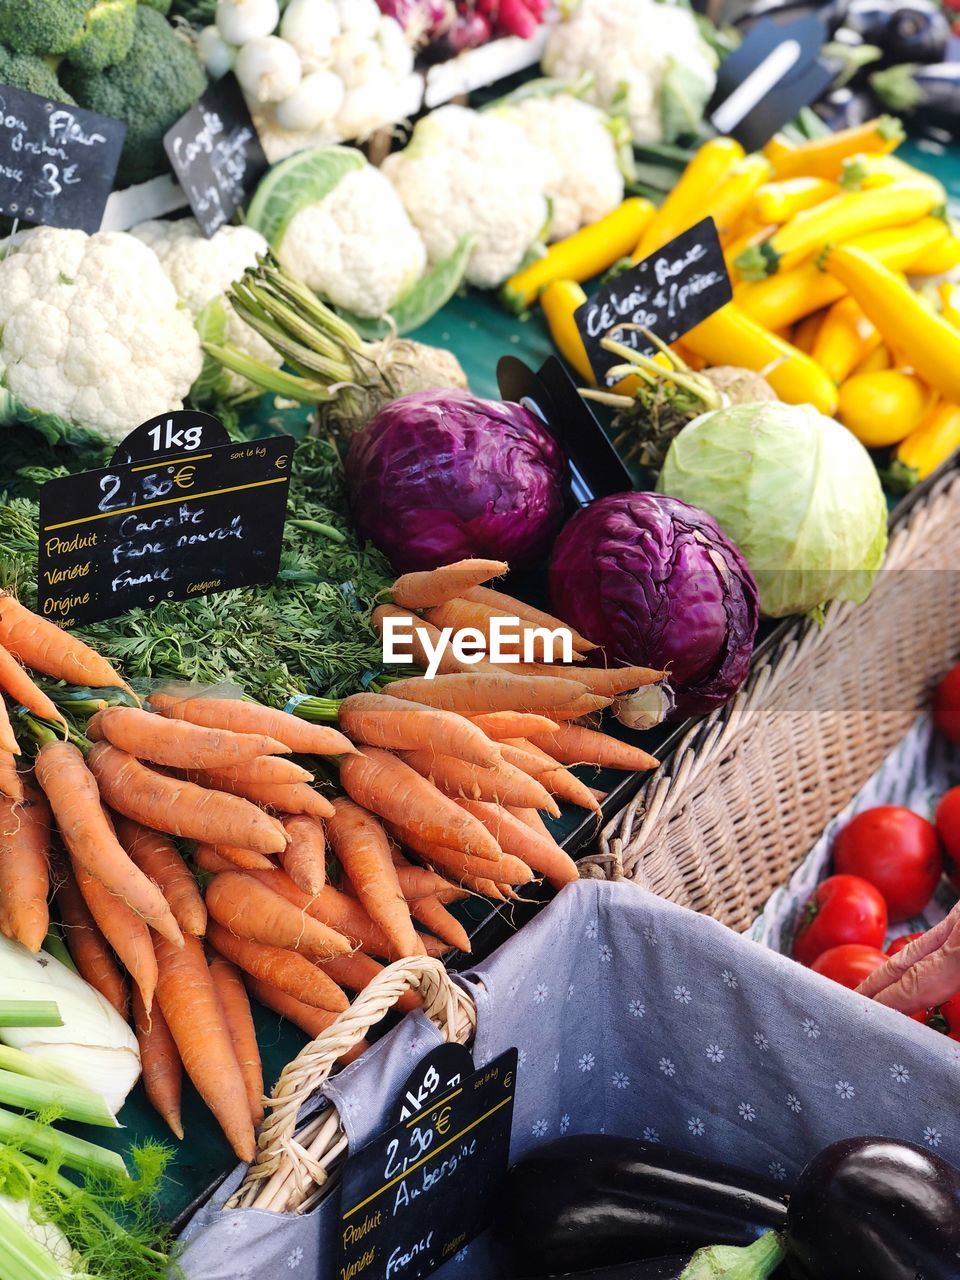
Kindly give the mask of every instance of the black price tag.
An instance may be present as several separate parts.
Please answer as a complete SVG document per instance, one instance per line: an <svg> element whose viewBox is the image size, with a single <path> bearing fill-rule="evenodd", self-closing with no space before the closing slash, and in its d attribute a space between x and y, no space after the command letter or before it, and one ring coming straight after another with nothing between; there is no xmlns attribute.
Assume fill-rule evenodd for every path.
<svg viewBox="0 0 960 1280"><path fill-rule="evenodd" d="M272 581L278 572L293 449L293 440L285 436L231 443L222 425L208 414L182 410L149 420L130 434L116 452L110 466L46 482L41 491L38 574L38 612L64 629L116 616L134 608Z"/></svg>
<svg viewBox="0 0 960 1280"><path fill-rule="evenodd" d="M625 362L621 357L602 348L601 340L608 337L646 354L654 349L637 326L649 330L666 343L672 343L732 299L732 290L715 224L709 216L604 286L576 310L575 319L598 383L604 384L608 369Z"/></svg>
<svg viewBox="0 0 960 1280"><path fill-rule="evenodd" d="M518 1054L513 1048L439 1096L424 1109L385 1132L348 1159L344 1169L340 1205L340 1236L337 1277L343 1280L421 1280L449 1260L488 1225L493 1194L507 1169Z"/></svg>
<svg viewBox="0 0 960 1280"><path fill-rule="evenodd" d="M438 1046L427 1055L413 1072L405 1085L395 1109L395 1118L397 1122L405 1121L423 1109L435 1098L444 1095L457 1086L474 1071L472 1054L465 1046L455 1043L446 1043Z"/></svg>
<svg viewBox="0 0 960 1280"><path fill-rule="evenodd" d="M164 135L164 147L197 221L206 237L211 237L242 205L268 167L253 121L236 78L229 72L209 88L192 108L181 117Z"/></svg>
<svg viewBox="0 0 960 1280"><path fill-rule="evenodd" d="M735 137L748 152L760 149L804 107L820 98L835 79L836 70L818 59L827 35L823 22L813 14L783 23L767 18L755 24L738 48L720 64L715 92L708 108L709 117L717 132Z"/></svg>
<svg viewBox="0 0 960 1280"><path fill-rule="evenodd" d="M111 192L127 126L121 121L8 86L0 84L0 212L32 223L61 228L76 228L92 234L99 229L108 196Z"/></svg>

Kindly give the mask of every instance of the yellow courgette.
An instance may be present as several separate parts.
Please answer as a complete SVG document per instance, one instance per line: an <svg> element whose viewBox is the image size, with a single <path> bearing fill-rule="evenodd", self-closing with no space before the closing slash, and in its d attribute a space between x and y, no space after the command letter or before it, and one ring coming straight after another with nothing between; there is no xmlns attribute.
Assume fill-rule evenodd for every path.
<svg viewBox="0 0 960 1280"><path fill-rule="evenodd" d="M923 276L940 275L951 271L960 265L960 236L953 234L945 224L946 234L926 252L918 257L908 265L911 274Z"/></svg>
<svg viewBox="0 0 960 1280"><path fill-rule="evenodd" d="M759 223L784 224L800 213L837 194L837 184L824 178L800 176L793 178L766 183L757 190L753 203L753 213Z"/></svg>
<svg viewBox="0 0 960 1280"><path fill-rule="evenodd" d="M901 122L893 116L881 116L871 121L800 144L792 149L770 156L777 179L800 175L815 176L836 180L843 160L848 156L861 152L887 154L895 150L905 135Z"/></svg>
<svg viewBox="0 0 960 1280"><path fill-rule="evenodd" d="M857 301L866 315L881 333L886 343L905 360L928 385L952 402L960 402L960 333L945 319L931 310L906 282L865 252L850 246L839 245L830 248L825 252L823 265Z"/></svg>
<svg viewBox="0 0 960 1280"><path fill-rule="evenodd" d="M810 355L816 343L819 332L828 313L828 309L820 309L806 316L792 328L791 344L805 354Z"/></svg>
<svg viewBox="0 0 960 1280"><path fill-rule="evenodd" d="M949 282L942 282L938 289L938 293L940 300L940 314L955 328L960 330L960 302L957 297L958 290L956 285Z"/></svg>
<svg viewBox="0 0 960 1280"><path fill-rule="evenodd" d="M794 323L804 316L831 304L843 296L844 288L837 280L819 269L815 262L808 262L790 271L780 272L761 281L739 283L735 288L735 300L746 313L766 327L775 328ZM869 253L894 270L915 270L915 263L925 254L936 251L937 245L950 238L947 226L940 218L927 217L905 227L889 228L852 239L849 243Z"/></svg>
<svg viewBox="0 0 960 1280"><path fill-rule="evenodd" d="M893 361L889 349L885 344L881 343L872 350L856 367L852 373L856 374L878 372L892 367Z"/></svg>
<svg viewBox="0 0 960 1280"><path fill-rule="evenodd" d="M891 471L904 487L911 487L931 474L960 448L960 405L940 400L913 432L900 442L895 452Z"/></svg>
<svg viewBox="0 0 960 1280"><path fill-rule="evenodd" d="M587 296L578 282L565 279L551 282L538 297L554 344L563 358L571 365L582 380L592 386L597 384L574 315L577 309L587 301Z"/></svg>
<svg viewBox="0 0 960 1280"><path fill-rule="evenodd" d="M631 252L656 212L656 207L648 199L633 197L622 202L618 207L595 223L552 245L544 255L509 279L502 287L500 297L504 304L515 313L526 311L536 299L539 293L553 281L565 279L582 282L609 269L619 260Z"/></svg>
<svg viewBox="0 0 960 1280"><path fill-rule="evenodd" d="M707 211L714 219L719 234L722 238L729 235L738 224L749 207L758 188L769 179L772 169L769 161L760 154L751 154L735 164L709 201L709 208L700 211L704 216Z"/></svg>
<svg viewBox="0 0 960 1280"><path fill-rule="evenodd" d="M823 320L810 353L815 361L835 383L843 383L862 360L883 343L881 336L853 298L844 297L832 305Z"/></svg>
<svg viewBox="0 0 960 1280"><path fill-rule="evenodd" d="M720 137L706 142L696 152L655 216L644 231L632 255L633 261L638 262L699 221L711 211L711 203L718 186L737 163L745 158L744 148L732 138Z"/></svg>
<svg viewBox="0 0 960 1280"><path fill-rule="evenodd" d="M937 179L911 165L894 155L881 155L859 154L848 158L843 163L839 180L840 186L846 190L855 191L868 190L887 185L894 181L925 182L936 192L940 204L946 204L947 198L945 190Z"/></svg>
<svg viewBox="0 0 960 1280"><path fill-rule="evenodd" d="M888 369L875 372L858 373L848 378L839 389L838 418L867 448L883 448L902 441L921 424L930 408L931 396L926 386L914 375L900 369Z"/></svg>
<svg viewBox="0 0 960 1280"><path fill-rule="evenodd" d="M833 415L837 404L837 388L810 357L753 321L733 303L729 303L683 336L683 345L706 359L710 365L733 365L762 372L780 399L790 403L810 403L827 415Z"/></svg>
<svg viewBox="0 0 960 1280"><path fill-rule="evenodd" d="M910 224L930 214L939 204L935 191L927 183L899 181L869 191L841 194L797 216L792 222L781 228L768 240L740 254L735 263L739 273L745 280L759 280L781 270L789 270L830 244L889 227Z"/></svg>

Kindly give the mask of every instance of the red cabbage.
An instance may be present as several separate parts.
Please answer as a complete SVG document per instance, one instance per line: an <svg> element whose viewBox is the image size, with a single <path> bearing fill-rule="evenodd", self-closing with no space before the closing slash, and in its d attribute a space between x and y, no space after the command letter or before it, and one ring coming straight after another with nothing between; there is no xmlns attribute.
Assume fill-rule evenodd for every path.
<svg viewBox="0 0 960 1280"><path fill-rule="evenodd" d="M556 441L537 416L519 404L484 400L464 391L433 390L408 394L385 406L352 440L345 468L353 518L360 535L374 543L388 557L397 573L425 569L469 557L499 558L518 569L545 559L561 521L567 482L566 458Z"/></svg>
<svg viewBox="0 0 960 1280"><path fill-rule="evenodd" d="M556 541L550 565L550 592L554 613L600 646L608 664L635 664L667 669L676 702L673 718L706 713L730 700L747 674L759 617L759 597L755 580L740 551L708 514L679 500L649 492L615 494L592 503L571 518Z"/></svg>

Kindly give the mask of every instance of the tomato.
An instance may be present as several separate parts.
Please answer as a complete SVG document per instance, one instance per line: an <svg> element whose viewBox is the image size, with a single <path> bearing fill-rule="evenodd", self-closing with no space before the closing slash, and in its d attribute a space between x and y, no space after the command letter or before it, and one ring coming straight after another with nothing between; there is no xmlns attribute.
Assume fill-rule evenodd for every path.
<svg viewBox="0 0 960 1280"><path fill-rule="evenodd" d="M942 847L935 827L923 817L904 807L888 805L865 810L852 819L837 835L833 849L834 868L838 873L860 876L878 888L886 903L890 922L899 922L920 914L932 895L943 871Z"/></svg>
<svg viewBox="0 0 960 1280"><path fill-rule="evenodd" d="M933 702L933 719L937 728L951 743L960 744L960 664L952 668L940 682L935 692Z"/></svg>
<svg viewBox="0 0 960 1280"><path fill-rule="evenodd" d="M816 959L811 967L816 972L854 991L871 973L887 962L888 957L876 947L854 943L835 946L825 951Z"/></svg>
<svg viewBox="0 0 960 1280"><path fill-rule="evenodd" d="M960 992L942 1005L925 1010L922 1016L914 1015L927 1026L956 1041L960 1041Z"/></svg>
<svg viewBox="0 0 960 1280"><path fill-rule="evenodd" d="M922 936L922 932L916 932L899 936L893 940L887 948L886 953L887 957L892 957L897 954L902 950L912 941Z"/></svg>
<svg viewBox="0 0 960 1280"><path fill-rule="evenodd" d="M826 950L847 943L857 943L877 949L883 948L887 924L887 908L879 891L867 881L856 876L841 874L827 878L816 889L803 909L794 940L794 958L803 964L810 965Z"/></svg>
<svg viewBox="0 0 960 1280"><path fill-rule="evenodd" d="M945 852L945 870L952 886L960 893L960 787L954 787L945 793L937 806L934 821Z"/></svg>

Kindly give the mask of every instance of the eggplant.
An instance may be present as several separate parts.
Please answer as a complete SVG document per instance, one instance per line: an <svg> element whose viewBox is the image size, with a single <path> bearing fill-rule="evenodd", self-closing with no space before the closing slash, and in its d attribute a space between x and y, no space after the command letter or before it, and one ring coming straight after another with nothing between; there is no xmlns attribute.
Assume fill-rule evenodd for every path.
<svg viewBox="0 0 960 1280"><path fill-rule="evenodd" d="M893 63L914 62L919 63L936 62L943 59L950 35L950 25L941 8L930 0L863 0L850 0L842 26L857 33L868 44L878 46L887 61Z"/></svg>
<svg viewBox="0 0 960 1280"><path fill-rule="evenodd" d="M799 0L753 0L748 9L732 20L732 25L745 32L762 19L771 18L780 21L790 21L813 14L822 21L829 36L844 22L848 0Z"/></svg>
<svg viewBox="0 0 960 1280"><path fill-rule="evenodd" d="M936 124L956 132L960 129L960 62L943 62L931 65L905 64L875 72L869 77L871 89L887 107L924 123Z"/></svg>
<svg viewBox="0 0 960 1280"><path fill-rule="evenodd" d="M609 1267L567 1274L570 1280L682 1280L683 1273L689 1263L690 1259L689 1255L656 1258ZM531 1277L526 1280L535 1280Z"/></svg>
<svg viewBox="0 0 960 1280"><path fill-rule="evenodd" d="M870 89L845 87L831 91L815 104L814 111L832 130L837 131L860 125L876 117L880 112L877 99Z"/></svg>
<svg viewBox="0 0 960 1280"><path fill-rule="evenodd" d="M745 1245L786 1225L786 1205L774 1185L749 1173L681 1151L628 1138L601 1135L567 1137L538 1148L511 1168L499 1190L492 1231L510 1260L513 1275L543 1276L657 1258L667 1254L690 1254L709 1244Z"/></svg>

